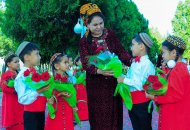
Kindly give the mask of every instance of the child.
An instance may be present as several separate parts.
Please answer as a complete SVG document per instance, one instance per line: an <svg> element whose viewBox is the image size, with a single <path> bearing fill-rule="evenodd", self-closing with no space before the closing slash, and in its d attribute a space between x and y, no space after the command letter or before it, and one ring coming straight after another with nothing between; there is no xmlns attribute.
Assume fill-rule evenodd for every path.
<svg viewBox="0 0 190 130"><path fill-rule="evenodd" d="M72 107L70 107L68 103L63 99L63 96L67 97L71 97L70 96L68 93L64 92L58 93L56 90L55 92L55 96L57 97L58 103L58 108L55 117L55 119L51 119L49 116L49 113L48 115L46 123L45 130L74 130L73 119L73 111ZM65 77L67 78L66 72L69 68L68 57L65 55L61 53L57 53L53 55L50 61L50 64L52 68L52 72L54 76L55 77L59 77L63 78ZM56 105L55 101L53 105L56 106Z"/></svg>
<svg viewBox="0 0 190 130"><path fill-rule="evenodd" d="M33 68L39 65L41 57L40 56L38 47L34 44L30 42L24 41L19 46L16 52L16 53L20 58L24 64L24 66L21 70L17 76L15 80L15 89L18 95L18 102L24 105L24 129L27 130L44 130L45 115L46 99L41 93L45 91L50 87L48 86L46 86L39 89L37 91L31 88L26 84L24 74L25 70Z"/></svg>
<svg viewBox="0 0 190 130"><path fill-rule="evenodd" d="M2 126L8 130L24 130L23 121L23 105L19 104L17 94L14 88L14 86L10 87L9 88L7 84L8 82L7 76L11 75L15 78L17 74L17 71L19 68L20 67L19 60L18 56L12 53L10 53L5 57L4 62L5 60L5 67L3 75L2 73L1 83L3 95L2 98ZM7 72L6 69L6 68L8 68Z"/></svg>
<svg viewBox="0 0 190 130"><path fill-rule="evenodd" d="M155 103L159 105L159 114L158 129L161 130L188 130L190 129L189 125L190 115L189 111L190 109L190 76L188 72L186 64L182 62L182 57L183 53L186 48L186 44L185 43L181 38L174 36L168 36L166 40L162 43L162 49L163 53L162 56L164 61L170 69L168 73L167 72L166 77L168 80L168 89L165 95L161 96L155 96L148 94L146 94L147 97L155 101Z"/></svg>
<svg viewBox="0 0 190 130"><path fill-rule="evenodd" d="M132 46L131 48L133 56L136 56L128 72L127 73L126 77L121 76L117 79L119 84L120 83L124 83L128 85L130 89L132 98L133 106L131 111L129 111L129 116L131 120L132 124L134 130L152 130L151 124L152 116L152 109L150 114L149 112L148 114L148 108L150 100L151 99L146 98L145 93L143 86L147 79L149 75L153 75L155 74L155 70L154 66L147 55L153 44L153 43L149 36L145 33L138 33L140 34L136 35L132 41Z"/></svg>
<svg viewBox="0 0 190 130"><path fill-rule="evenodd" d="M73 67L73 59L70 55L69 57L68 55L69 65L70 68Z"/></svg>
<svg viewBox="0 0 190 130"><path fill-rule="evenodd" d="M73 60L71 56L67 56L68 58L68 64L69 68L66 72L67 76L68 74L69 82L70 82L74 84L76 83L76 77L75 79L73 72L74 74L74 68L75 68L73 64Z"/></svg>
<svg viewBox="0 0 190 130"><path fill-rule="evenodd" d="M84 123L90 126L89 122L88 119L89 121L88 112L88 108L87 97L86 86L85 88L84 84L80 83L82 84L75 84L75 86L77 93L77 105L78 111L77 111L80 119L81 121L82 126L84 124L82 123ZM74 73L76 71L77 74L77 71L83 71L82 68L82 64L80 60L80 59L79 55L78 58L77 56L74 63L75 63ZM82 129L82 127L80 128L80 126L76 125L75 124L75 128L81 129ZM90 127L89 128L90 130Z"/></svg>

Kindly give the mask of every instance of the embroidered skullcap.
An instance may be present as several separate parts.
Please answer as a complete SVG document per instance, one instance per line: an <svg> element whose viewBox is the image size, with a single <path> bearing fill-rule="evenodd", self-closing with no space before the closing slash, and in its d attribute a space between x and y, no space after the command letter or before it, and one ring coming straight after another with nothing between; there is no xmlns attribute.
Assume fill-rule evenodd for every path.
<svg viewBox="0 0 190 130"><path fill-rule="evenodd" d="M148 34L144 33L139 33L139 35L144 44L150 48L152 47L153 43L153 42L149 36Z"/></svg>
<svg viewBox="0 0 190 130"><path fill-rule="evenodd" d="M166 41L174 45L174 46L184 50L186 49L186 44L182 38L175 36L173 36L171 35L167 37Z"/></svg>
<svg viewBox="0 0 190 130"><path fill-rule="evenodd" d="M30 42L26 41L23 41L19 46L17 49L16 54L17 56L21 56L20 55L25 48Z"/></svg>

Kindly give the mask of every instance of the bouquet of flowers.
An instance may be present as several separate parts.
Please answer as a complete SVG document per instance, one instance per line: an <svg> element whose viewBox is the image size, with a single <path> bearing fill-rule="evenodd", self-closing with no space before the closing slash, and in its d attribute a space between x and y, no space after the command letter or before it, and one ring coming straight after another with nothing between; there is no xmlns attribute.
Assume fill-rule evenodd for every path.
<svg viewBox="0 0 190 130"><path fill-rule="evenodd" d="M119 59L115 54L110 52L111 51L104 51L103 53L103 48L99 47L96 51L97 55L91 56L89 58L89 64L93 65L102 70L111 71L113 72L115 78L117 78L122 75L122 63ZM118 92L119 93L123 99L125 105L130 111L132 108L132 101L130 92L129 88L126 84L122 83L118 83L120 84L117 84L114 94L114 96L116 96Z"/></svg>
<svg viewBox="0 0 190 130"><path fill-rule="evenodd" d="M76 91L76 89L75 89L73 84L68 82L68 77L64 76L59 75L61 74L56 74L54 78L54 88L59 92L66 92L72 95L70 96L72 97L63 97L68 103L72 108L76 108L77 104ZM80 120L77 112L74 112L74 116L75 120L78 124L80 124Z"/></svg>
<svg viewBox="0 0 190 130"><path fill-rule="evenodd" d="M31 69L28 69L24 72L25 82L32 88L36 90L37 90L45 86L49 85L49 89L47 91L43 92L43 94L46 98L50 99L52 97L54 97L54 98L56 102L56 105L57 103L57 99L53 96L53 90L54 88L53 83L54 85L53 81L53 77L47 72L49 71L44 72L41 74L40 74L33 68L29 68ZM47 105L49 113L51 119L54 119L55 117L55 112L57 111L57 104L55 109L54 109L53 105L49 103L47 103Z"/></svg>
<svg viewBox="0 0 190 130"><path fill-rule="evenodd" d="M87 71L83 70L82 66L78 66L80 67L74 69L73 73L73 77L74 75L76 79L76 84L84 84L82 85L86 86L86 72Z"/></svg>
<svg viewBox="0 0 190 130"><path fill-rule="evenodd" d="M158 68L156 70L156 75L150 75L147 80L143 86L144 90L148 93L152 95L164 95L167 91L168 87L168 83L166 78L164 78L165 72ZM150 113L151 104L154 102L151 101L148 108L148 112ZM156 110L159 111L159 107L160 106L156 105Z"/></svg>
<svg viewBox="0 0 190 130"><path fill-rule="evenodd" d="M158 68L157 67L156 74L157 75L150 75L147 80L145 84L143 86L144 90L148 93L152 95L164 95L166 92L168 88L168 84L167 79L166 79L160 75L165 73L165 72Z"/></svg>
<svg viewBox="0 0 190 130"><path fill-rule="evenodd" d="M16 77L16 73L12 71L7 71L5 79L7 81L7 85L8 87L13 88L14 86L14 81Z"/></svg>

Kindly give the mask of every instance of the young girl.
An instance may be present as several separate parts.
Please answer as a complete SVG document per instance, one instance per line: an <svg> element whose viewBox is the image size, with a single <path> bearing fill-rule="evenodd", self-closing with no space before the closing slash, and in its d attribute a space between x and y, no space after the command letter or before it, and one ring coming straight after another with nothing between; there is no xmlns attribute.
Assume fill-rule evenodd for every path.
<svg viewBox="0 0 190 130"><path fill-rule="evenodd" d="M167 74L166 77L168 80L168 89L165 95L161 96L155 96L148 94L146 94L147 97L154 100L156 104L160 105L159 110L159 120L158 129L161 130L189 130L189 126L190 114L189 109L190 111L190 95L189 97L190 91L190 76L188 72L186 64L181 61L183 52L186 48L186 44L185 43L181 38L174 36L169 36L162 44L162 48L163 52L162 56L164 61L170 69Z"/></svg>
<svg viewBox="0 0 190 130"><path fill-rule="evenodd" d="M83 122L84 123L90 126L89 124L88 109L87 97L86 86L85 88L84 84L80 83L79 84L75 84L75 86L77 93L77 105L78 111L77 111L82 124L83 126ZM74 76L76 76L75 72L76 73L82 71L83 71L82 68L82 64L80 60L80 57L77 57L75 60ZM75 125L75 128L80 129L80 126ZM90 130L90 127L89 128Z"/></svg>
<svg viewBox="0 0 190 130"><path fill-rule="evenodd" d="M63 96L67 97L71 97L70 96L68 93L64 92L60 93L56 91L55 90L54 94L56 97L58 101L58 107L56 114L55 119L51 119L49 116L49 113L48 115L45 127L45 130L74 130L73 119L73 111L72 107L70 107L68 103L63 99ZM63 53L57 53L53 55L51 59L50 64L52 68L52 72L55 78L56 77L61 77L63 80L64 76L66 79L67 77L65 73L69 68L69 65L67 56L62 54ZM56 104L54 101L54 106L55 108Z"/></svg>
<svg viewBox="0 0 190 130"><path fill-rule="evenodd" d="M23 107L22 105L18 103L18 99L17 94L14 88L14 86L10 86L10 87L6 84L8 84L8 80L13 79L15 78L17 74L17 70L20 68L19 59L15 54L11 53L7 55L4 60L5 62L5 68L1 78L1 83L3 95L2 100L2 126L8 130L22 130L24 129L23 124ZM7 72L6 69L6 68L8 68ZM13 78L10 78L11 77Z"/></svg>

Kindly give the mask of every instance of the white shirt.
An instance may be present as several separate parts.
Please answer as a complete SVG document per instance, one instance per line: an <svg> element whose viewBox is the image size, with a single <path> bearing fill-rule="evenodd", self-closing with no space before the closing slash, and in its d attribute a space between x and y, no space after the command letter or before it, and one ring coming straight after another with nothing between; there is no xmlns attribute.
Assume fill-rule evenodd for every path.
<svg viewBox="0 0 190 130"><path fill-rule="evenodd" d="M24 71L28 69L27 67L22 67L21 70L17 76L15 80L15 86L14 86L18 96L18 101L20 104L27 105L33 103L37 98L37 96L41 95L37 93L37 91L29 87L25 82Z"/></svg>
<svg viewBox="0 0 190 130"><path fill-rule="evenodd" d="M155 75L155 68L153 64L149 59L148 55L147 55L140 57L140 62L135 62L134 60L130 67L128 72L127 73L126 77L124 79L123 83L127 84L129 87L131 92L134 91L139 91L143 90L143 86L147 79L149 75Z"/></svg>

